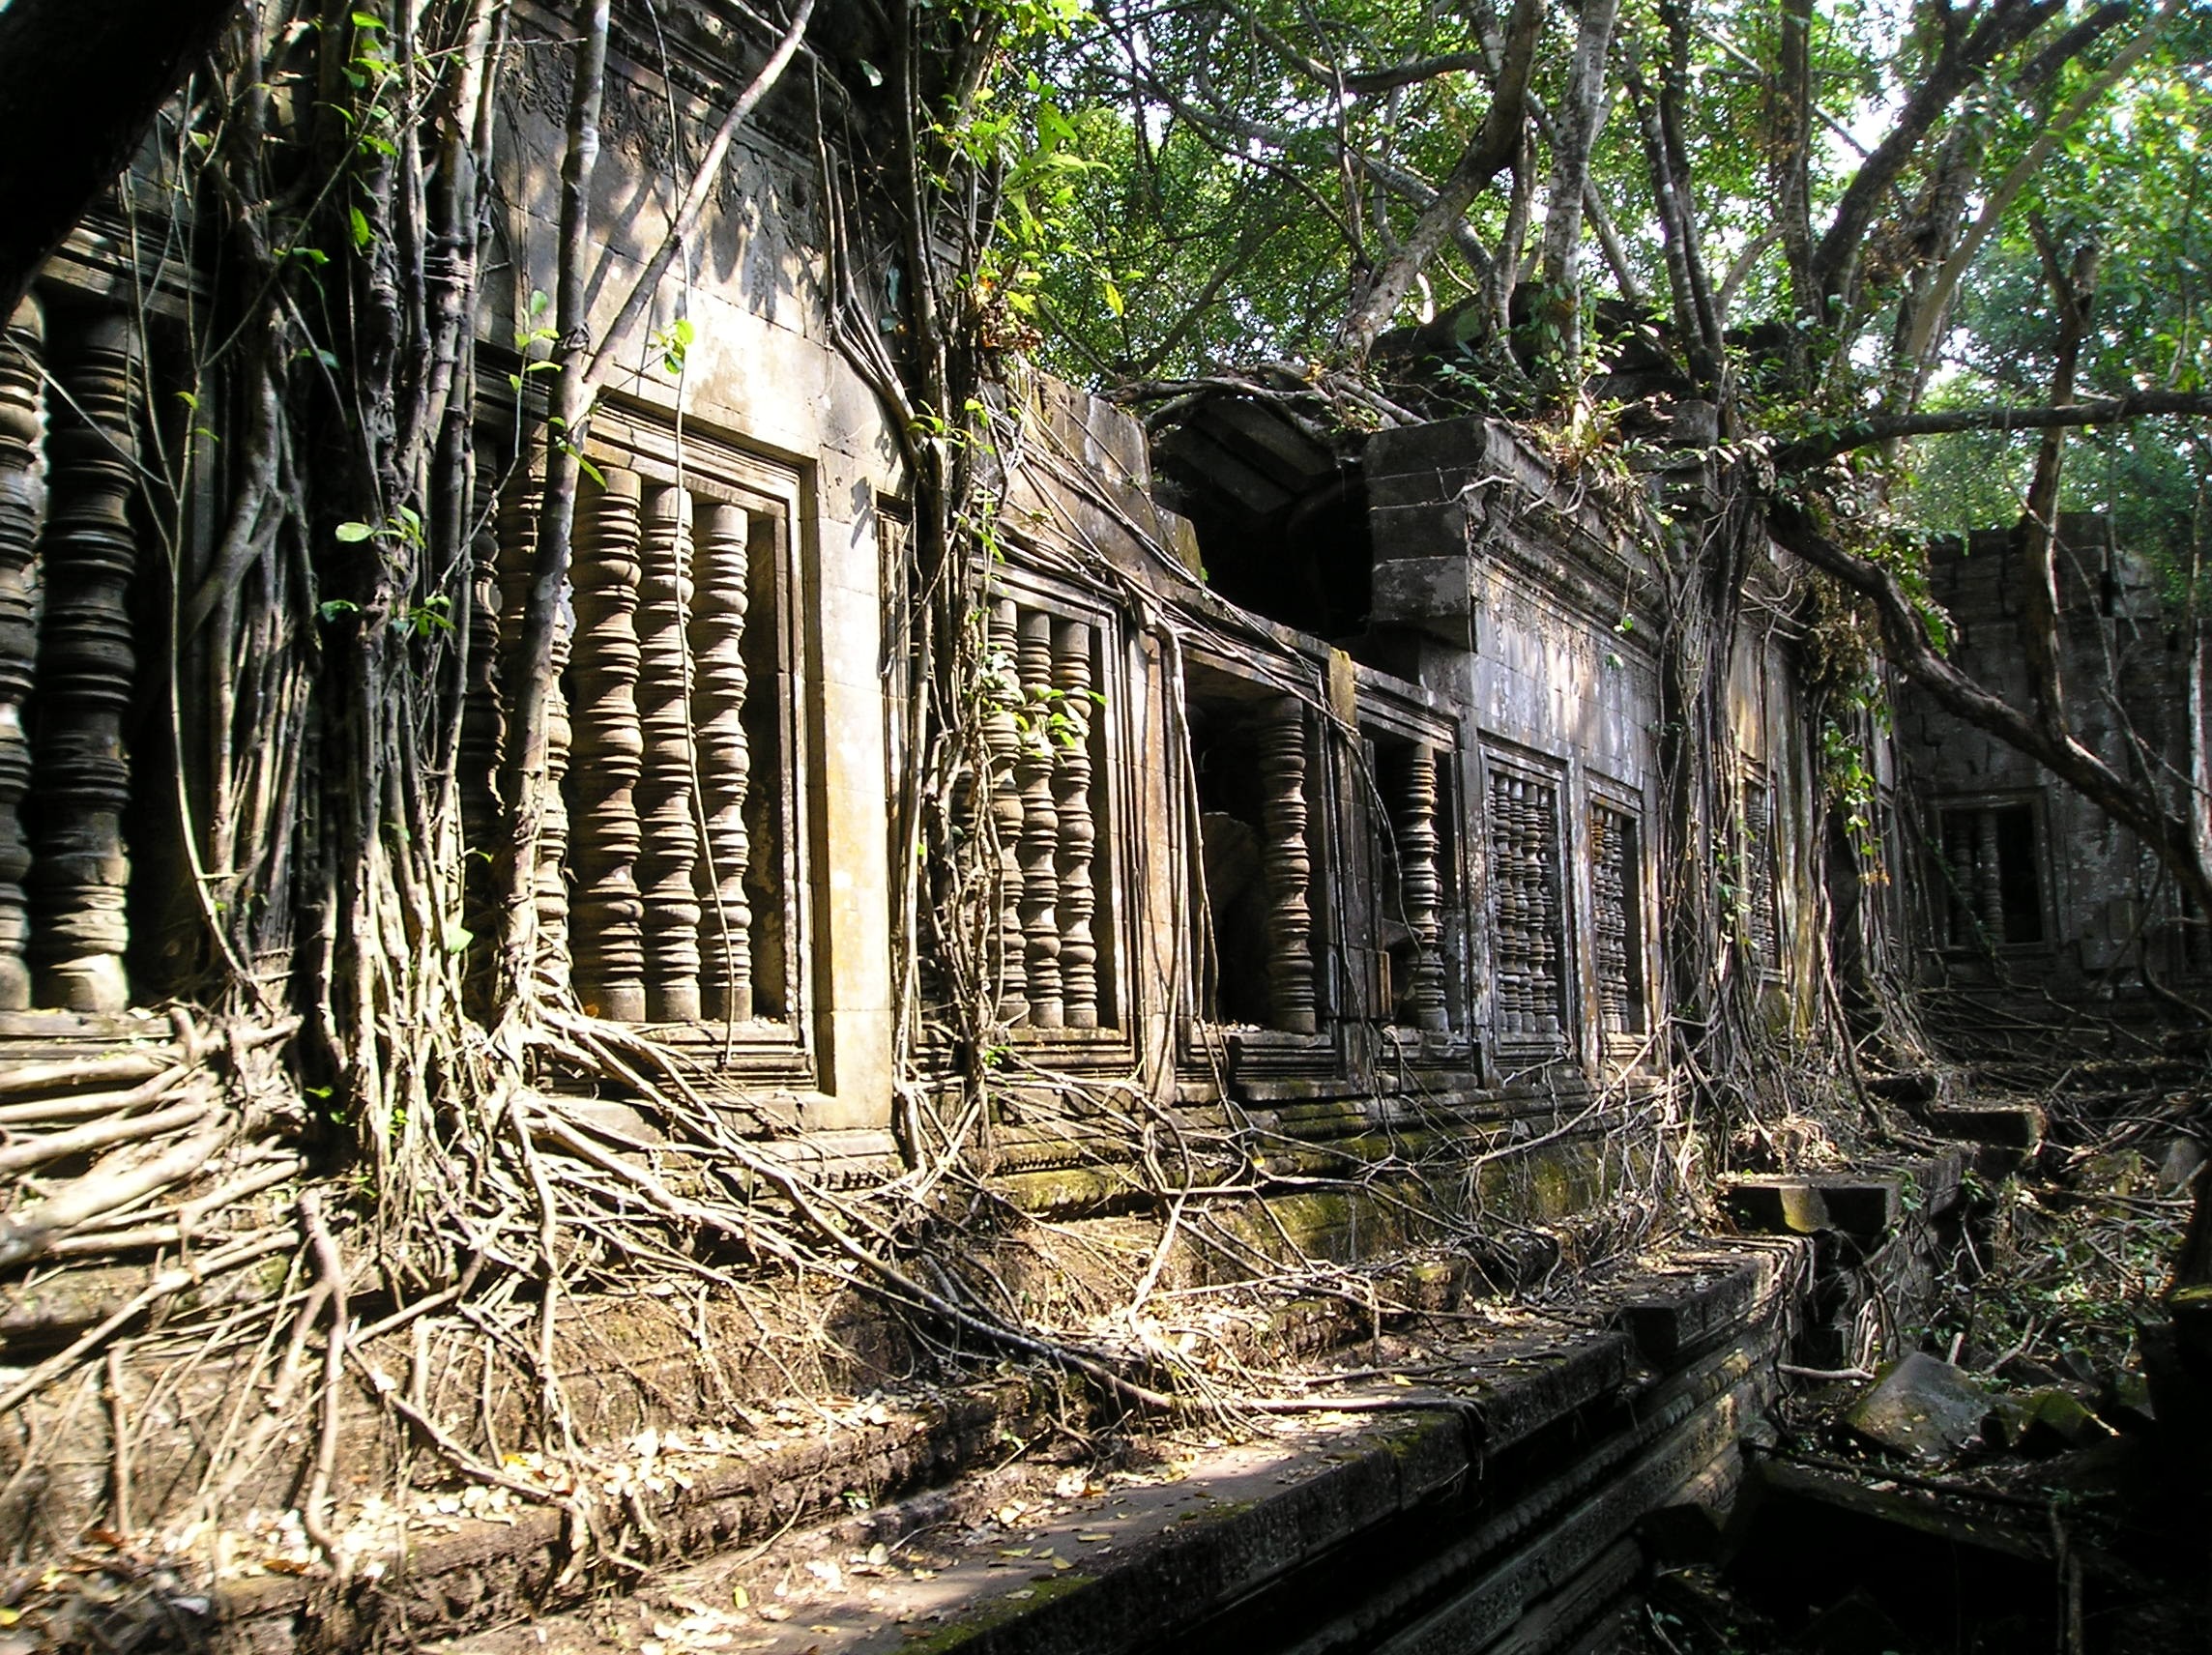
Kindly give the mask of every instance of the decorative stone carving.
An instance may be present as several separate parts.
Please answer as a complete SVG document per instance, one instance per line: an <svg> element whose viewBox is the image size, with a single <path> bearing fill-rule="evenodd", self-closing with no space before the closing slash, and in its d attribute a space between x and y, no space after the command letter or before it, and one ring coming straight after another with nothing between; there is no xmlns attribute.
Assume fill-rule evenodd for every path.
<svg viewBox="0 0 2212 1655"><path fill-rule="evenodd" d="M603 488L585 483L578 500L573 568L576 631L572 682L575 758L570 774L574 887L571 903L576 988L586 1011L619 1021L640 1021L646 1015L641 901L634 876L641 835L635 798L644 747L636 698L640 660L636 620L641 573L639 556L641 483L635 473L609 468Z"/></svg>
<svg viewBox="0 0 2212 1655"><path fill-rule="evenodd" d="M752 760L742 720L749 681L742 652L748 608L749 519L742 508L711 502L699 511L696 580L688 636L695 669L690 693L706 849L692 871L698 901L698 949L702 1013L716 1020L744 1023L754 1016L751 908L746 882L751 857L746 817Z"/></svg>
<svg viewBox="0 0 2212 1655"><path fill-rule="evenodd" d="M1525 1042L1557 1042L1563 1028L1561 909L1558 886L1557 790L1554 785L1499 769L1490 775L1492 874L1494 893L1494 973L1497 1029L1500 1039Z"/></svg>
<svg viewBox="0 0 2212 1655"><path fill-rule="evenodd" d="M1095 898L1092 868L1097 835L1091 799L1092 778L1091 625L1077 620L1059 619L1053 623L1053 683L1064 727L1056 735L1057 762L1053 789L1059 838L1057 871L1061 975L1064 1025L1081 1030L1098 1027L1100 1019L1096 966L1098 953L1093 932Z"/></svg>
<svg viewBox="0 0 2212 1655"><path fill-rule="evenodd" d="M41 443L44 423L39 371L43 348L43 313L36 298L25 298L9 320L0 346L0 1010L19 1010L29 1006L31 982L26 957L30 923L22 886L31 861L18 809L31 778L32 758L21 713L32 683L36 653L40 588L37 550L46 499Z"/></svg>
<svg viewBox="0 0 2212 1655"><path fill-rule="evenodd" d="M1742 794L1744 878L1747 904L1746 940L1754 963L1761 970L1773 970L1778 961L1776 899L1771 825L1772 805L1770 789L1761 779L1745 782ZM1991 866L1994 865L1993 839Z"/></svg>
<svg viewBox="0 0 2212 1655"><path fill-rule="evenodd" d="M1441 1032L1450 1029L1441 921L1442 889L1439 867L1440 838L1437 826L1438 777L1435 748L1416 742L1405 753L1394 821L1398 862L1398 886L1404 920L1416 949L1408 991L1409 1020L1413 1028Z"/></svg>
<svg viewBox="0 0 2212 1655"><path fill-rule="evenodd" d="M38 664L39 709L33 772L40 809L29 894L35 924L30 949L43 1003L78 1011L117 1011L130 1002L123 959L128 941L125 896L129 868L121 822L130 795L130 767L122 734L136 667L127 597L137 556L130 514L137 450L132 406L137 349L137 331L126 315L104 315L92 322L55 360L56 376L67 395L55 399L50 436L51 505L41 551L45 595Z"/></svg>
<svg viewBox="0 0 2212 1655"><path fill-rule="evenodd" d="M693 879L700 838L693 795L694 769L687 623L692 597L692 502L682 487L655 486L644 494L642 599L637 620L641 667L636 699L645 750L635 798L642 839L635 872L643 904L647 1016L658 1022L695 1021L701 1016L701 904Z"/></svg>
<svg viewBox="0 0 2212 1655"><path fill-rule="evenodd" d="M564 992L570 981L569 912L565 871L570 820L563 785L568 771L572 734L563 682L572 645L573 617L566 603L557 621L546 710L547 769L534 891L538 943L538 968L551 991ZM503 495L499 510L498 608L503 621L496 630L503 730L511 724L517 667L512 660L532 582L543 480L539 461L518 471Z"/></svg>
<svg viewBox="0 0 2212 1655"><path fill-rule="evenodd" d="M1592 806L1590 828L1593 946L1601 1031L1608 1035L1635 1035L1644 1029L1644 1001L1639 925L1642 885L1640 835L1633 816L1602 804Z"/></svg>
<svg viewBox="0 0 2212 1655"><path fill-rule="evenodd" d="M991 604L987 629L987 656L999 683L981 732L991 769L991 813L998 855L1001 894L999 1018L1009 1026L1025 1023L1030 1013L1022 904L1023 871L1019 849L1025 823L1024 802L1017 778L1022 740L1014 710L1021 696L1017 653L1017 609L1011 599L1000 598Z"/></svg>
<svg viewBox="0 0 2212 1655"><path fill-rule="evenodd" d="M1297 1033L1314 1033L1318 1025L1311 932L1310 889L1312 867L1307 838L1308 810L1305 797L1306 725L1304 708L1296 698L1283 696L1263 715L1258 728L1258 757L1263 792L1263 859L1268 897L1268 928L1272 1022L1277 1029Z"/></svg>
<svg viewBox="0 0 2212 1655"><path fill-rule="evenodd" d="M1017 849L1022 881L1019 910L1023 937L1030 1026L1045 1030L1062 1027L1063 1010L1060 963L1061 941L1057 909L1060 832L1054 784L1057 757L1049 727L1054 672L1052 617L1040 611L1020 609L1016 624L1017 668L1029 727L1020 733L1014 774L1023 814Z"/></svg>

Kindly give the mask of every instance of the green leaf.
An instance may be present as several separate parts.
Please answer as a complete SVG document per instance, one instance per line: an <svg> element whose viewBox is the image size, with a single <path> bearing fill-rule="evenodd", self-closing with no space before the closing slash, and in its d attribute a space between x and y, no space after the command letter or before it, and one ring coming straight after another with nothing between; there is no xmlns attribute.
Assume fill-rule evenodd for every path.
<svg viewBox="0 0 2212 1655"><path fill-rule="evenodd" d="M338 524L335 532L335 537L340 543L357 543L370 539L376 533L374 527L366 523L355 521L349 521Z"/></svg>
<svg viewBox="0 0 2212 1655"><path fill-rule="evenodd" d="M349 219L353 238L357 250L366 250L374 239L373 230L364 212L357 206L349 209Z"/></svg>
<svg viewBox="0 0 2212 1655"><path fill-rule="evenodd" d="M322 620L327 623L332 623L346 615L359 613L360 607L357 603L342 599L331 599L319 605L318 612Z"/></svg>

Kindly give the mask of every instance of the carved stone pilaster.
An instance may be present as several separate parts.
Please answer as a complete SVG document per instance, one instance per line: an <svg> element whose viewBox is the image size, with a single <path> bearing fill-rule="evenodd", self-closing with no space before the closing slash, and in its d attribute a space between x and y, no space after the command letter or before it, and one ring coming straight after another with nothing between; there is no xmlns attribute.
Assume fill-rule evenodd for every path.
<svg viewBox="0 0 2212 1655"><path fill-rule="evenodd" d="M702 1013L717 1020L743 1022L753 1017L752 919L746 879L751 857L746 816L751 762L742 717L749 684L742 652L748 608L749 524L746 512L732 504L714 503L703 507L698 523L697 570L689 633L695 674L691 691L706 851L692 872L700 906L699 944Z"/></svg>
<svg viewBox="0 0 2212 1655"><path fill-rule="evenodd" d="M1450 1029L1442 942L1441 910L1442 888L1439 871L1438 775L1435 750L1425 743L1415 743L1405 755L1396 803L1395 824L1400 896L1404 921L1412 936L1415 951L1409 988L1409 1018L1415 1029L1441 1031Z"/></svg>
<svg viewBox="0 0 2212 1655"><path fill-rule="evenodd" d="M1078 620L1056 620L1053 628L1053 681L1065 728L1057 736L1053 789L1059 838L1057 867L1060 969L1065 1027L1087 1029L1098 1027L1097 947L1093 933L1095 895L1092 873L1096 837L1093 808L1091 626Z"/></svg>
<svg viewBox="0 0 2212 1655"><path fill-rule="evenodd" d="M694 766L686 631L692 597L692 503L681 487L657 486L645 492L641 601L637 620L641 664L637 700L645 754L635 800L642 837L636 869L643 909L647 1014L656 1021L694 1021L702 1012L700 928L702 906L693 882L700 840L692 789Z"/></svg>
<svg viewBox="0 0 2212 1655"><path fill-rule="evenodd" d="M68 395L56 398L48 446L51 464L51 506L41 551L45 596L38 663L39 705L33 773L40 809L29 893L35 924L30 951L42 1003L77 1011L120 1011L130 1002L123 956L129 941L125 903L129 867L121 822L130 795L130 769L123 733L136 668L127 598L137 557L130 514L137 449L132 408L138 336L129 317L108 314L94 321L56 359L56 378Z"/></svg>
<svg viewBox="0 0 2212 1655"><path fill-rule="evenodd" d="M1271 1010L1274 1028L1293 1032L1313 1033L1318 1027L1311 934L1310 887L1312 868L1307 837L1308 810L1305 794L1307 759L1305 711L1300 701L1285 696L1268 709L1258 728L1258 758L1263 795L1263 859L1267 892Z"/></svg>
<svg viewBox="0 0 2212 1655"><path fill-rule="evenodd" d="M1054 795L1055 750L1049 729L1053 677L1052 618L1041 611L1020 610L1017 623L1017 666L1029 721L1018 747L1014 775L1023 812L1018 848L1022 884L1019 911L1024 945L1030 1025L1035 1028L1060 1028L1062 1023L1058 891L1059 820Z"/></svg>
<svg viewBox="0 0 2212 1655"><path fill-rule="evenodd" d="M997 849L1001 893L999 1018L1009 1026L1027 1021L1030 1011L1022 900L1024 875L1019 850L1025 824L1025 810L1018 775L1023 739L1013 711L1020 698L1016 607L1009 598L992 602L987 627L987 654L998 683L981 732L990 767L990 807Z"/></svg>
<svg viewBox="0 0 2212 1655"><path fill-rule="evenodd" d="M635 473L608 468L603 488L585 483L578 500L573 568L576 633L572 681L575 757L570 775L574 886L571 902L577 992L586 1010L618 1021L640 1021L646 1014L641 901L635 880L640 835L635 798L644 746L637 710L640 481Z"/></svg>
<svg viewBox="0 0 2212 1655"><path fill-rule="evenodd" d="M569 835L569 820L563 784L568 772L572 736L563 682L572 645L573 617L565 605L556 624L551 676L546 704L547 764L534 892L538 942L538 971L556 994L568 986L571 971L568 901L565 868ZM502 731L511 727L519 668L513 660L533 577L542 489L541 461L518 472L501 499L499 512L497 569L499 614L505 619L497 631Z"/></svg>
<svg viewBox="0 0 2212 1655"><path fill-rule="evenodd" d="M26 956L30 926L23 883L31 859L18 809L31 778L31 754L22 715L36 662L40 587L37 549L45 508L45 480L43 463L44 403L39 371L43 351L43 314L37 299L25 297L10 319L0 343L0 1010L19 1010L29 1006L31 982Z"/></svg>

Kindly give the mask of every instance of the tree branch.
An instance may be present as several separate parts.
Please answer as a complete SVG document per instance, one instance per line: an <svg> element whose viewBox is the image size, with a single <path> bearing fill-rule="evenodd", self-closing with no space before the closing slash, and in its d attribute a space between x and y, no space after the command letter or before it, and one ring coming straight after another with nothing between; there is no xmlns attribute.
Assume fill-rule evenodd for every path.
<svg viewBox="0 0 2212 1655"><path fill-rule="evenodd" d="M2007 431L2099 425L2150 417L2212 417L2212 392L2139 391L2062 405L1978 407L1910 415L1877 415L1777 449L1773 461L1783 471L1799 471L1819 466L1843 453L1903 438L1970 431Z"/></svg>
<svg viewBox="0 0 2212 1655"><path fill-rule="evenodd" d="M2047 730L2036 719L1977 683L1931 643L1919 609L1891 569L1850 553L1822 533L1808 510L1793 501L1769 502L1766 526L1777 543L1871 600L1881 624L1888 661L1946 711L2031 758L2135 834L2195 898L2200 912L2212 913L2212 871L2198 856L2195 826L2188 817L2168 810L2074 737Z"/></svg>
<svg viewBox="0 0 2212 1655"><path fill-rule="evenodd" d="M1483 125L1462 154L1436 199L1353 305L1339 334L1339 343L1356 361L1364 361L1377 335L1386 327L1419 274L1464 218L1470 203L1518 151L1526 113L1526 95L1533 63L1535 44L1546 15L1542 0L1516 0L1503 50L1499 77Z"/></svg>

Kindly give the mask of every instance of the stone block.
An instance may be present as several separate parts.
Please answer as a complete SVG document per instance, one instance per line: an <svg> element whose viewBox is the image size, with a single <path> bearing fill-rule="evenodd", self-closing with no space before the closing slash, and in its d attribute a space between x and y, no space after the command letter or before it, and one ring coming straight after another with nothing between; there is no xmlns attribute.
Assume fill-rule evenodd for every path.
<svg viewBox="0 0 2212 1655"><path fill-rule="evenodd" d="M1900 1362L1845 1416L1850 1428L1875 1445L1907 1458L1931 1464L1945 1463L1980 1435L1991 1402L1981 1386L1960 1369L1927 1353L1914 1351Z"/></svg>
<svg viewBox="0 0 2212 1655"><path fill-rule="evenodd" d="M1474 649L1474 597L1470 583L1469 559L1462 554L1378 560L1373 566L1371 618L1375 624L1408 626L1464 651Z"/></svg>

